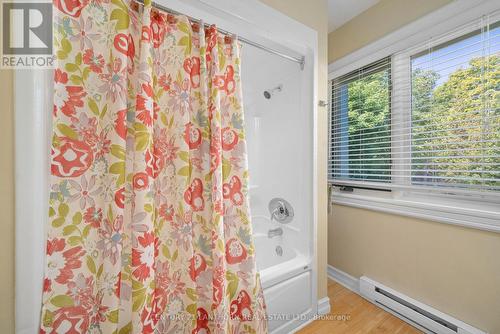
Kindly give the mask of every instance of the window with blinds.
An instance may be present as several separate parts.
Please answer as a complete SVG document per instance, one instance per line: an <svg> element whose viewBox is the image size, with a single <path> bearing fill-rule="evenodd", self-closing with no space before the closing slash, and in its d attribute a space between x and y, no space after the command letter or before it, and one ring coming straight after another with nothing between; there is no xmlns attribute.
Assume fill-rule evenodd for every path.
<svg viewBox="0 0 500 334"><path fill-rule="evenodd" d="M500 26L498 21L491 24L487 23L474 31L411 56L411 181L413 185L500 191Z"/></svg>
<svg viewBox="0 0 500 334"><path fill-rule="evenodd" d="M450 193L500 195L500 21L496 12L427 43L398 53L343 76L332 80L329 171L329 182L335 185L381 189L426 190Z"/></svg>
<svg viewBox="0 0 500 334"><path fill-rule="evenodd" d="M389 57L333 80L331 84L331 105L329 177L330 181L336 184L343 185L350 181L366 181L387 183L391 181L391 62Z"/></svg>

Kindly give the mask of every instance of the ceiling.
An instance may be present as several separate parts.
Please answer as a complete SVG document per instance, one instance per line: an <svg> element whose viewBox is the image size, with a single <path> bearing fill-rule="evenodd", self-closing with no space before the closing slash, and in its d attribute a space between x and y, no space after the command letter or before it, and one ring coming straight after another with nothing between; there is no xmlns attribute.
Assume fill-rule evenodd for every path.
<svg viewBox="0 0 500 334"><path fill-rule="evenodd" d="M333 31L364 11L379 2L381 0L328 0L329 22L329 32Z"/></svg>

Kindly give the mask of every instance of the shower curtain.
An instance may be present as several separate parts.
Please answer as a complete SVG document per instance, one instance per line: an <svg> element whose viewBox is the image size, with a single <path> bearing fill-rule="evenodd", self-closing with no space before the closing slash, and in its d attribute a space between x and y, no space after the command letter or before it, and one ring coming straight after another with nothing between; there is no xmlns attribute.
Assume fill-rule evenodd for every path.
<svg viewBox="0 0 500 334"><path fill-rule="evenodd" d="M235 37L219 34L215 26L208 28L181 15L173 15L153 9L148 1L143 7L124 0L54 0L54 39L56 55L51 162L50 222L46 251L46 264L40 333L267 333L267 325L263 295L256 269L248 200L248 177L240 79L239 45Z"/></svg>

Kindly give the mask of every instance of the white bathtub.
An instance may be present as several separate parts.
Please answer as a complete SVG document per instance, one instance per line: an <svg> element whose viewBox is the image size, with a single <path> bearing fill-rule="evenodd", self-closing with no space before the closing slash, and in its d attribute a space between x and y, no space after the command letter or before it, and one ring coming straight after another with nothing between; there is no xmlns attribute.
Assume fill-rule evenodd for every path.
<svg viewBox="0 0 500 334"><path fill-rule="evenodd" d="M248 151L250 205L257 263L265 296L268 314L270 318L269 324L270 334L293 333L317 312L317 302L316 275L314 263L315 254L313 186L315 182L313 175L313 113L310 108L311 76L294 63L287 61L256 48L245 47L242 52L242 73L245 126ZM290 205L294 213L293 219L285 225L270 220L269 203L274 200L283 199ZM263 91L281 86L282 90L273 95L270 99L264 97ZM280 227L284 235L268 238L268 230ZM283 253L280 257L276 252L277 245L281 247Z"/></svg>
<svg viewBox="0 0 500 334"><path fill-rule="evenodd" d="M265 297L269 319L269 332L273 334L282 333L290 333L307 321L313 312L312 301L312 280L311 259L303 255L291 242L290 236L296 232L293 228L275 223L264 217L253 217L254 239L257 265L260 275ZM269 238L267 234L268 230L280 226L283 230L283 235ZM275 249L279 246L282 250L282 256L278 255Z"/></svg>

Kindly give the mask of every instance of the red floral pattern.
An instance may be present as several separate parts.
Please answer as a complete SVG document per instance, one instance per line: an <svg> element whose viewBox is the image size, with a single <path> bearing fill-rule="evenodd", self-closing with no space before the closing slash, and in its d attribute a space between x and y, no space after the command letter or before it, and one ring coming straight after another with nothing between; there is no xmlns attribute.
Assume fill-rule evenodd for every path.
<svg viewBox="0 0 500 334"><path fill-rule="evenodd" d="M140 8L133 2L101 0L58 0L54 2L55 16L56 61L51 158L50 224L48 233L41 328L40 333L189 333L194 334L267 333L265 305L255 265L255 250L252 243L252 230L248 214L246 146L242 123L239 47L236 39L218 34L216 26L206 29L182 16L152 11L150 5Z"/></svg>
<svg viewBox="0 0 500 334"><path fill-rule="evenodd" d="M233 149L238 143L238 136L235 130L232 129L228 127L227 127L222 130L222 148L227 151L229 151Z"/></svg>
<svg viewBox="0 0 500 334"><path fill-rule="evenodd" d="M191 206L193 211L203 211L205 206L205 200L203 196L203 182L199 178L195 178L192 183L190 187L186 190L184 194L184 198L187 204Z"/></svg>
<svg viewBox="0 0 500 334"><path fill-rule="evenodd" d="M55 0L54 3L55 7L61 11L69 16L74 17L79 17L82 11L88 3L90 1L84 0L83 1L77 0Z"/></svg>
<svg viewBox="0 0 500 334"><path fill-rule="evenodd" d="M47 248L46 252L48 259L48 264L49 270L56 273L51 277L49 279L53 278L57 283L64 284L68 283L71 278L73 278L73 270L79 268L81 265L80 256L84 254L83 248L79 246L71 248L66 248L66 243L64 239L53 239L47 241Z"/></svg>
<svg viewBox="0 0 500 334"><path fill-rule="evenodd" d="M67 116L74 116L77 107L83 107L83 99L87 94L81 86L68 85L68 74L63 72L59 69L56 69L54 76L55 87L54 102L54 108L55 114L59 110Z"/></svg>
<svg viewBox="0 0 500 334"><path fill-rule="evenodd" d="M224 199L229 199L235 206L239 206L243 204L244 196L242 192L242 185L240 179L235 174L231 179L229 183L225 183L223 186L223 193Z"/></svg>
<svg viewBox="0 0 500 334"><path fill-rule="evenodd" d="M202 135L201 130L197 128L190 122L185 125L184 138L184 139L188 145L189 149L194 150L192 149L196 149L201 145L202 141Z"/></svg>
<svg viewBox="0 0 500 334"><path fill-rule="evenodd" d="M67 137L60 137L58 145L52 145L52 158L51 171L53 175L61 177L76 177L82 175L91 165L93 161L93 154L92 149L89 145L82 141L75 140Z"/></svg>

